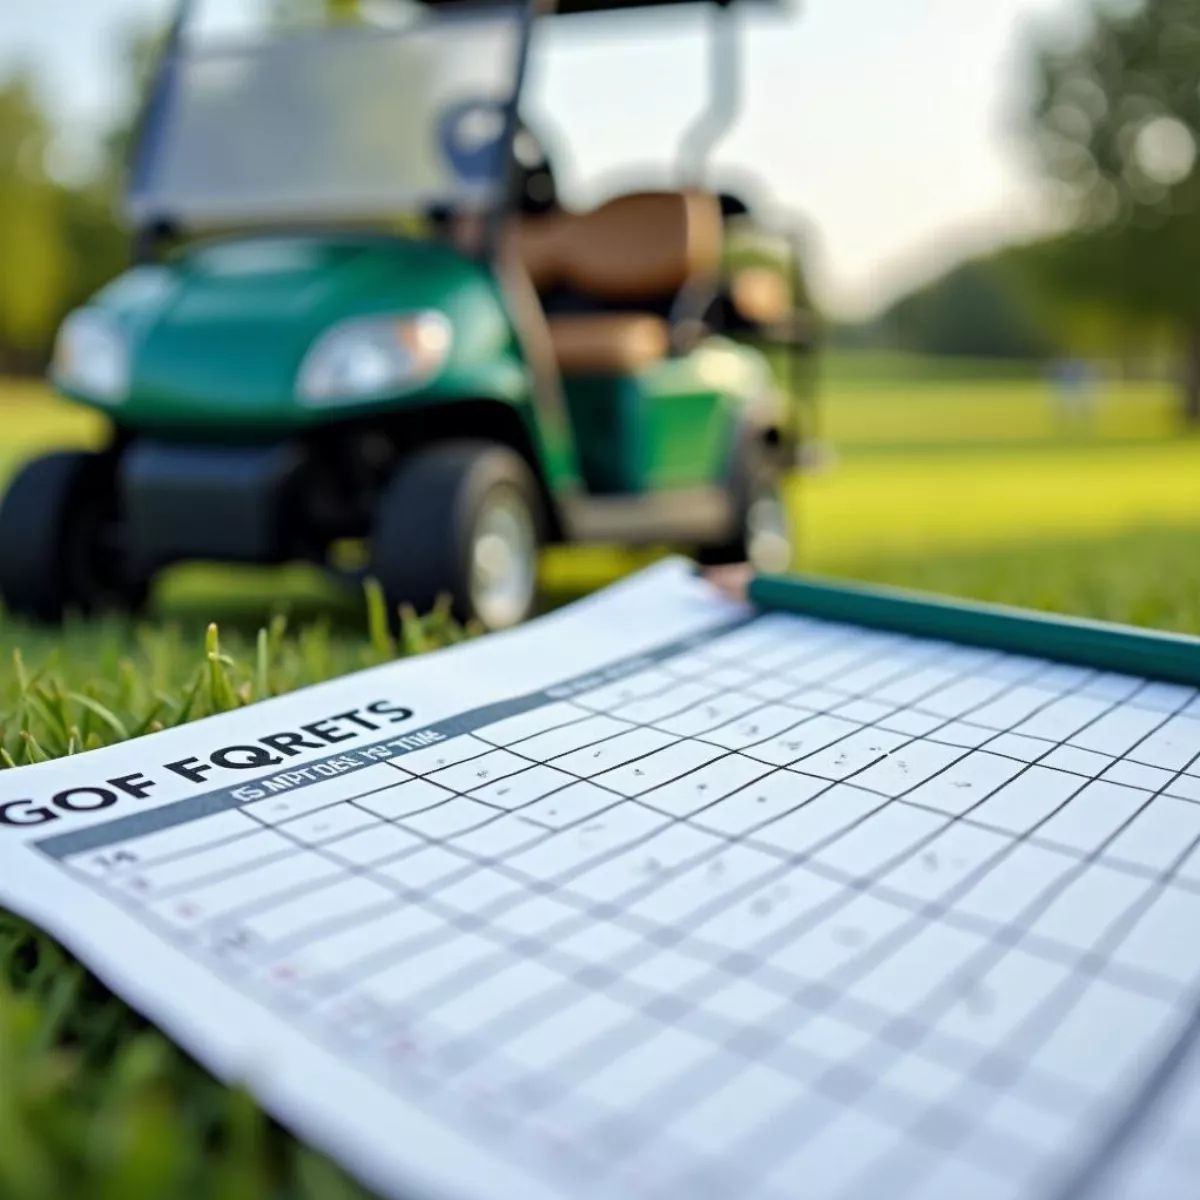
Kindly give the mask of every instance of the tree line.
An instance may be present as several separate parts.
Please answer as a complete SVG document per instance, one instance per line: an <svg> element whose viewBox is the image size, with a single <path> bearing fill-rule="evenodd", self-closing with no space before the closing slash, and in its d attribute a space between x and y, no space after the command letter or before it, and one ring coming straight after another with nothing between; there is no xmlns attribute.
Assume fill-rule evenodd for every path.
<svg viewBox="0 0 1200 1200"><path fill-rule="evenodd" d="M865 328L848 331L851 342L936 354L1021 359L1087 356L1123 362L1163 361L1179 381L1183 415L1191 424L1200 423L1200 5L1194 0L1142 0L1118 6L1096 2L1082 35L1069 42L1036 46L1032 55L1036 85L1026 116L1028 134L1048 181L1055 187L1063 219L1062 233L965 263L901 300Z"/></svg>

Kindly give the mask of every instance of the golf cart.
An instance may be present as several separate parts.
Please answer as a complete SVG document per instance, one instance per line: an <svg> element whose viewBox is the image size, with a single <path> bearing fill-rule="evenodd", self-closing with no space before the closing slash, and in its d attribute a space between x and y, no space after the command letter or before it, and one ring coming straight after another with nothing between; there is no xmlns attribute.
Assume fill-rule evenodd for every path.
<svg viewBox="0 0 1200 1200"><path fill-rule="evenodd" d="M738 199L702 190L704 158L733 116L735 14L713 3L714 99L692 131L693 176L679 189L621 194L583 213L557 203L551 167L522 118L522 91L540 27L581 14L644 7L647 0L566 0L559 6L407 0L293 2L182 0L144 109L127 198L138 262L63 323L51 375L61 394L108 415L112 438L100 453L56 453L25 466L0 506L0 595L9 611L38 620L141 604L157 572L182 561L276 564L304 559L333 570L346 545L364 547L358 573L378 578L390 602L424 609L448 593L458 616L493 630L521 622L535 606L538 548L548 544L680 545L709 563L745 559L779 570L791 559L781 483L802 452L804 401L777 385L765 355L744 342L793 325L793 294L761 270L728 272L725 238L749 210Z"/></svg>

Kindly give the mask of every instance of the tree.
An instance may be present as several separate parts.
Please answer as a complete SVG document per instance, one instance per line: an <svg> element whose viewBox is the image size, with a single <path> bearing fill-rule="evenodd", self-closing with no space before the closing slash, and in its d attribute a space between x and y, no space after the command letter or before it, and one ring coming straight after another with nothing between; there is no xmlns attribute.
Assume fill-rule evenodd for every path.
<svg viewBox="0 0 1200 1200"><path fill-rule="evenodd" d="M1032 109L1032 125L1045 169L1062 186L1072 231L1042 263L1050 282L1062 291L1101 302L1141 329L1167 325L1184 351L1183 412L1189 423L1200 423L1200 59L1200 7L1195 0L1141 0L1133 6L1095 6L1085 34L1069 46L1042 46L1036 56L1040 84Z"/></svg>
<svg viewBox="0 0 1200 1200"><path fill-rule="evenodd" d="M898 301L880 320L880 331L885 341L898 349L941 356L1023 360L1043 358L1051 352L1051 343L1038 324L1027 289L1013 266L1013 250L1004 254L966 262L935 281Z"/></svg>
<svg viewBox="0 0 1200 1200"><path fill-rule="evenodd" d="M65 312L85 301L129 264L129 239L117 212L133 118L135 89L148 70L154 37L134 30L119 61L130 85L123 112L107 138L95 177L68 186L54 177L48 166L55 129L47 111L42 106L31 73L22 69L0 79L0 265L0 372L40 372L49 354L55 332Z"/></svg>
<svg viewBox="0 0 1200 1200"><path fill-rule="evenodd" d="M47 160L51 136L50 125L41 108L30 75L21 71L0 85L0 264L0 369L22 369L43 353L48 334L61 310L68 285L69 261L61 235L61 191L48 175Z"/></svg>

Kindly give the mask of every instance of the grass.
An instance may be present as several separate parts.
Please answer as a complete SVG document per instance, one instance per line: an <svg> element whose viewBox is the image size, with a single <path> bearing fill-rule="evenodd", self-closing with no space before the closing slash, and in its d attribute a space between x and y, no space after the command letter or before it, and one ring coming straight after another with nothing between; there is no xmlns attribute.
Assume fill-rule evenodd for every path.
<svg viewBox="0 0 1200 1200"><path fill-rule="evenodd" d="M1067 433L1057 427L1042 382L1021 367L1004 371L857 358L834 361L829 368L826 431L841 456L836 471L804 482L793 501L802 540L801 565L811 570L1200 634L1200 446L1176 435L1168 390L1145 384L1108 390L1089 430ZM341 1172L273 1127L246 1096L218 1085L102 988L53 943L17 919L0 916L0 1196L23 1198L279 1197L332 1200L361 1194ZM272 574L204 571L175 572L156 596L154 623L135 630L121 623L74 625L52 635L0 621L0 762L23 763L103 744L226 709L465 636L442 616L408 621L398 644L388 638L377 599L331 588L303 570ZM0 474L46 446L90 443L99 433L94 420L51 402L36 387L19 387L0 395ZM642 560L600 553L552 555L545 579L558 599L603 583ZM278 614L279 595L288 597L289 620Z"/></svg>

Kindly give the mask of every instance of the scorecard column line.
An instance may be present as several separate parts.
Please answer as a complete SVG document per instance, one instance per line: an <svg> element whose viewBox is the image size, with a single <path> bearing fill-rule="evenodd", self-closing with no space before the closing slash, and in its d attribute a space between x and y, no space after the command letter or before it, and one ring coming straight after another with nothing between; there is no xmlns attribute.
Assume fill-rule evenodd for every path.
<svg viewBox="0 0 1200 1200"><path fill-rule="evenodd" d="M1094 677L1093 673L1084 673L1079 682L1079 686L1085 685L1090 678ZM1061 697L1062 693L1058 695L1050 698L1046 703L1053 703ZM1086 785L1086 781L1081 780L1081 787ZM1025 717L1021 717L1022 720L1027 719L1028 713Z"/></svg>
<svg viewBox="0 0 1200 1200"><path fill-rule="evenodd" d="M1078 686L1085 686L1089 678L1093 677L1093 673L1089 673L1084 675L1079 682ZM1064 693L1058 695L1050 698L1046 703L1049 704L1053 703L1060 699ZM1086 786L1086 780L1081 780L1081 787ZM1093 719L1097 719L1104 714L1102 713ZM1025 716L1021 720L1027 719Z"/></svg>
<svg viewBox="0 0 1200 1200"><path fill-rule="evenodd" d="M835 906L840 902L836 898L827 905L823 905L818 913L809 914L805 920L805 924L809 921L818 922L823 919L827 915L830 908ZM914 849L899 856L894 861L909 857L918 851ZM1085 675L1079 682L1078 686L1084 686L1090 677L1090 675ZM797 927L793 926L778 936L782 937L793 932ZM1056 702L1062 696L1060 695L1052 697L1046 702L1047 704ZM1086 785L1086 781L1081 780L1081 787ZM1027 719L1023 717L1022 720ZM834 837L842 835L839 834Z"/></svg>
<svg viewBox="0 0 1200 1200"><path fill-rule="evenodd" d="M1108 967L1105 955L1114 952L1162 894L1165 885L1200 845L1199 835L1172 861L1171 865L1155 877L1158 887L1150 887L1106 932L1101 941L1075 959L1073 971L1029 1015L1017 1029L1030 1035L1029 1047L1035 1052L1072 1011L1093 980L1102 976ZM1164 793L1170 781L1152 794L1095 849L1074 865L1003 931L1004 935L984 945L968 965L961 966L959 975L984 976L1008 950L1019 948L1029 933L1029 919L1040 915L1100 860L1106 848ZM1190 996L1187 990L1179 985L1169 992L1175 1010L1193 1012L1200 1003L1200 991ZM958 1093L953 1093L921 1118L921 1122L956 1106ZM1012 1063L1021 1075L1029 1070L1030 1055ZM1062 1001L1070 1002L1065 1014L1057 1015ZM972 1083L971 1071L959 1092ZM1175 1048L1166 1049L1163 1056L1170 1060ZM1102 1139L1098 1144L1102 1155L1107 1145ZM1174 774L1173 779L1183 774L1186 767ZM1039 1037L1036 1031L1049 1025ZM1075 801L1079 792L1065 803ZM1200 1023L1200 1010L1194 1019Z"/></svg>

